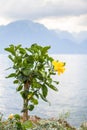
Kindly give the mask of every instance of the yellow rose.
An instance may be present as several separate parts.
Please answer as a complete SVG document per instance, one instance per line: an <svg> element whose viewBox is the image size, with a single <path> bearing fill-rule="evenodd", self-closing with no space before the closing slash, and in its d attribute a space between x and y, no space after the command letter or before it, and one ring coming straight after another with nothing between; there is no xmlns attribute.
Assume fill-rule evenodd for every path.
<svg viewBox="0 0 87 130"><path fill-rule="evenodd" d="M11 119L13 119L14 115L12 114L10 114L8 118Z"/></svg>
<svg viewBox="0 0 87 130"><path fill-rule="evenodd" d="M65 66L66 65L62 62L56 61L53 61L52 63L54 67L54 70L58 72L58 76L59 75L62 73L64 73L65 69L64 65Z"/></svg>

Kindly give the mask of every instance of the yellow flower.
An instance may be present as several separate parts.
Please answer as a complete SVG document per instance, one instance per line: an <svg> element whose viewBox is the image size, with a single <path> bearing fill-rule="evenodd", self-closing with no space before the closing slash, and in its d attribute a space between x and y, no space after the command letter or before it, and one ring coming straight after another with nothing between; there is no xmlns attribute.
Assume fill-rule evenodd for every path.
<svg viewBox="0 0 87 130"><path fill-rule="evenodd" d="M54 70L58 72L58 76L59 75L62 73L64 73L65 69L64 65L65 66L66 65L62 62L56 61L53 61L52 63L54 67Z"/></svg>
<svg viewBox="0 0 87 130"><path fill-rule="evenodd" d="M14 115L12 114L10 114L8 118L11 119L13 119Z"/></svg>

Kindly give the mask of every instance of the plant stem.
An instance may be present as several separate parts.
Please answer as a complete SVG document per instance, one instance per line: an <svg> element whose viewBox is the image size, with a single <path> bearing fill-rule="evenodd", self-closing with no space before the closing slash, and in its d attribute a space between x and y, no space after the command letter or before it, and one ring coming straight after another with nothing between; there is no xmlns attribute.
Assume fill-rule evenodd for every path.
<svg viewBox="0 0 87 130"><path fill-rule="evenodd" d="M23 113L23 122L27 120L28 120L28 108L27 110L28 102L28 98L24 99L23 100L24 104L23 105L24 112ZM24 90L25 90L29 91L29 87L30 87L29 81L26 81L25 85L24 83Z"/></svg>

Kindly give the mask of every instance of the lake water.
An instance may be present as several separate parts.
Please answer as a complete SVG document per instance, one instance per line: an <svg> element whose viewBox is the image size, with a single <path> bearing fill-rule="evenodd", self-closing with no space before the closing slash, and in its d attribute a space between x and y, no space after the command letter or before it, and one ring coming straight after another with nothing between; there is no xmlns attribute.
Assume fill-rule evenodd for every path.
<svg viewBox="0 0 87 130"><path fill-rule="evenodd" d="M56 75L56 77L55 77L60 83L58 86L59 91L58 92L54 92L50 90L48 97L48 101L49 100L51 104L50 107L48 103L44 103L41 99L39 102L40 102L38 106L35 108L33 112L30 112L31 115L36 115L45 118L55 117L59 117L60 114L68 112L70 113L69 119L68 120L71 124L76 126L77 128L83 121L87 121L87 55L52 55L54 58L62 61L66 62L66 70L64 74L60 76ZM12 83L12 79L8 79L4 78L9 74L9 71L4 70L9 67L11 64L9 60L6 55L1 54L0 57L0 112L4 114L6 117L11 113L20 113L22 106L22 100L18 93L16 91L16 86Z"/></svg>

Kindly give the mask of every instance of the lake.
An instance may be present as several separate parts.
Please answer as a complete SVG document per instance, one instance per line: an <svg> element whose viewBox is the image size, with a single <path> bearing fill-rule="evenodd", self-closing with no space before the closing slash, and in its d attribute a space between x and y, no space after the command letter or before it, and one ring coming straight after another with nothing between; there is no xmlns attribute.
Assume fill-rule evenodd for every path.
<svg viewBox="0 0 87 130"><path fill-rule="evenodd" d="M40 102L38 106L33 110L35 111L28 113L31 115L36 115L45 118L55 117L59 117L59 115L69 112L70 114L68 120L71 124L76 126L77 128L83 121L87 121L87 55L50 55L53 57L58 60L66 62L66 69L65 73L60 75L61 76L56 75L55 78L55 79L59 81L60 83L58 86L59 91L57 92L50 90L48 96L48 100L50 101L51 105L49 105L48 103L44 103L41 99L39 102ZM10 72L4 69L8 68L11 64L11 63L7 57L6 55L0 54L0 112L4 114L6 118L11 113L20 113L20 112L22 108L22 100L18 93L16 91L16 86L12 83L12 79L7 79L5 78L9 73Z"/></svg>

